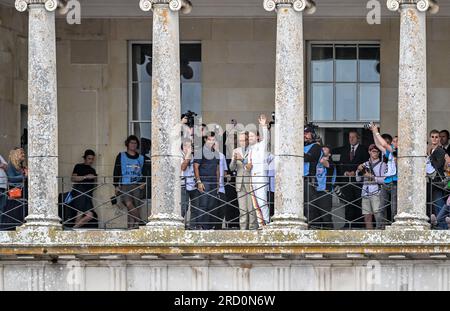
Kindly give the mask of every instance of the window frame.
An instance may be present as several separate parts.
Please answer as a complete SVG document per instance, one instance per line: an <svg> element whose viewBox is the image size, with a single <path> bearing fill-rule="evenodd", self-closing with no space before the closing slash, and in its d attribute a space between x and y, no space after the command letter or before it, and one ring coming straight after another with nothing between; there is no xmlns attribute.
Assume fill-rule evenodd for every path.
<svg viewBox="0 0 450 311"><path fill-rule="evenodd" d="M327 128L346 128L350 127L359 128L363 128L364 124L371 121L380 122L381 116L381 71L380 74L380 82L360 82L360 72L359 45L372 45L380 49L380 65L381 63L381 42L376 40L364 41L349 41L345 40L341 41L337 40L324 41L322 40L318 41L312 40L307 42L307 55L306 60L307 64L306 81L307 85L306 86L307 94L306 98L307 102L307 119L320 127ZM333 46L333 81L328 83L333 83L333 120L325 121L314 121L313 116L312 89L312 83L313 85L311 67L312 53L312 48L314 45ZM360 115L360 85L367 84L367 85L374 84L380 84L380 118L377 120L364 120L346 121L336 120L336 83L347 84L356 84L356 113L359 119ZM357 78L356 82L336 82L336 46L341 45L356 45L357 61ZM320 81L316 83L326 83Z"/></svg>
<svg viewBox="0 0 450 311"><path fill-rule="evenodd" d="M133 44L153 44L153 41L149 40L128 40L127 57L128 65L128 69L127 78L128 84L127 88L128 92L128 104L127 113L128 135L134 135L134 129L133 125L137 123L147 123L152 124L152 120L133 120L132 115L133 117L133 83L135 83L133 80L133 64L132 60L133 52ZM194 40L188 40L186 41L180 41L179 44L181 47L181 44L200 44L202 47L202 41L198 40L192 41ZM203 77L203 72L202 73L202 79ZM203 66L201 70L203 71Z"/></svg>

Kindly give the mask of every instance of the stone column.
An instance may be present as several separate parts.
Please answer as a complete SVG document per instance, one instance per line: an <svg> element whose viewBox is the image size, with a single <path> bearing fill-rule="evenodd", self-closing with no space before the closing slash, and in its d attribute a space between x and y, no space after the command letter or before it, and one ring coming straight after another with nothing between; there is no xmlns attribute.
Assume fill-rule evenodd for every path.
<svg viewBox="0 0 450 311"><path fill-rule="evenodd" d="M307 229L306 220L303 211L304 198L303 193L303 174L304 154L303 150L304 118L304 65L303 18L303 10L312 14L315 10L315 3L309 0L264 0L264 8L269 11L277 10L276 78L275 97L275 110L277 121L275 127L275 170L276 174L275 211L272 224L267 228L284 228L288 227L302 229Z"/></svg>
<svg viewBox="0 0 450 311"><path fill-rule="evenodd" d="M181 114L180 101L180 66L179 43L179 10L188 13L191 7L190 1L180 0L140 0L140 8L144 11L153 11L153 32L152 45L153 49L152 68L152 146L151 154L152 160L152 214L149 218L148 226L182 228L184 223L181 214L181 155L180 151L181 139L181 129L180 118Z"/></svg>
<svg viewBox="0 0 450 311"><path fill-rule="evenodd" d="M392 228L419 229L429 228L428 219L426 215L426 173L425 168L427 144L427 80L426 57L426 13L429 9L436 11L437 7L433 0L389 0L387 4L389 9L400 13L400 47L399 70L398 130L399 142L398 165L398 211Z"/></svg>
<svg viewBox="0 0 450 311"><path fill-rule="evenodd" d="M61 228L57 207L58 201L58 185L57 181L58 167L58 137L57 104L56 55L55 28L55 11L58 4L56 0L16 0L15 5L16 9L21 12L28 10L29 14L28 51L28 159L29 168L28 185L29 192L28 197L28 204L29 214L26 218L26 227L31 226Z"/></svg>

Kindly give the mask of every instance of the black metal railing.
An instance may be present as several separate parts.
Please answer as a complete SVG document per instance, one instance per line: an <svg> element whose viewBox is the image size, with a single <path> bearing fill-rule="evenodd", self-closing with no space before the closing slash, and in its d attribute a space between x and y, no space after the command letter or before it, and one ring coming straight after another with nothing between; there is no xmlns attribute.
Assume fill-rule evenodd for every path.
<svg viewBox="0 0 450 311"><path fill-rule="evenodd" d="M274 177L264 176L251 177L247 176L226 176L221 186L213 179L201 177L206 190L199 192L193 177L182 177L181 199L181 214L184 218L186 229L202 230L247 229L261 229L270 222L274 212L274 193L269 185ZM353 177L340 176L333 178L329 177L319 189L316 177L304 177L304 212L309 228L319 230L354 229L383 229L392 223L396 214L396 183L387 184ZM131 185L115 185L113 177L100 177L88 183L73 183L71 177L59 177L59 194L58 213L65 230L82 229L132 229L146 224L151 211L151 187L150 177L145 177ZM24 223L28 212L26 183L10 183L6 192L0 192L0 230L13 230ZM450 178L446 177L432 180L428 177L427 190L427 212L433 229L447 229L450 218ZM14 196L11 191L17 188L23 189L20 197ZM368 185L372 186L368 192Z"/></svg>
<svg viewBox="0 0 450 311"><path fill-rule="evenodd" d="M82 182L72 182L71 178L59 177L59 184L60 189L58 214L65 229L91 228L106 229L128 229L137 228L141 225L145 225L150 213L150 177L143 177L138 181L128 184L115 183L114 177L97 177L94 181Z"/></svg>
<svg viewBox="0 0 450 311"><path fill-rule="evenodd" d="M21 182L7 183L5 189L0 190L0 230L3 231L15 230L16 227L21 225L25 222L25 218L28 214L28 201L27 184L25 180Z"/></svg>

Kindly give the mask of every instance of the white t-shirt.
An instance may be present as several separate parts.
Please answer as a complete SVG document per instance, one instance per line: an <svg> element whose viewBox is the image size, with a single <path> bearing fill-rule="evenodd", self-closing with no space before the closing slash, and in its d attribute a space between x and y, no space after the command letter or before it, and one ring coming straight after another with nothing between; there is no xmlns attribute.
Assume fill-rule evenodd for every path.
<svg viewBox="0 0 450 311"><path fill-rule="evenodd" d="M192 157L188 166L185 171L182 172L183 177L181 184L183 186L185 186L187 191L192 191L196 189L196 184L194 178L194 173L193 164L194 160ZM184 158L185 156L184 152L182 152L182 163L184 162Z"/></svg>
<svg viewBox="0 0 450 311"><path fill-rule="evenodd" d="M0 188L2 189L6 189L7 187L7 176L6 171L0 168ZM7 163L1 155L0 156L0 163L4 164L8 164Z"/></svg>
<svg viewBox="0 0 450 311"><path fill-rule="evenodd" d="M220 173L219 188L219 192L225 194L225 190L224 179L225 171L228 171L228 169L225 156L223 153L218 153L220 154L219 167Z"/></svg>

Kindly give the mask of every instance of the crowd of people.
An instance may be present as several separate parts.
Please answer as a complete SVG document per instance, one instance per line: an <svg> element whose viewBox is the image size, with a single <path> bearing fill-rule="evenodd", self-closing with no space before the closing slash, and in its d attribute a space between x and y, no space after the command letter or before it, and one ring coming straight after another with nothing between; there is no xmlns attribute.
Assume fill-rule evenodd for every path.
<svg viewBox="0 0 450 311"><path fill-rule="evenodd" d="M183 136L180 149L182 178L181 187L181 216L185 219L186 229L207 230L234 229L249 230L260 229L269 224L274 213L275 181L275 164L271 141L273 129L264 114L259 116L257 129L224 133L224 137L202 125L200 145L196 146L194 134ZM338 148L323 145L314 125L307 125L304 129L304 213L310 228L319 229L333 228L354 229L382 229L394 220L397 210L397 167L398 137L380 133L378 127L372 123L366 127L372 132L373 143L367 147L362 144L357 130L351 130L348 134L348 143ZM115 195L110 199L113 204L120 203L126 207L128 228L137 228L145 223L147 217L141 217L140 211L144 201L151 198L150 178L151 174L150 158L139 153L140 143L138 137L131 135L125 141L126 150L117 155L113 171ZM432 228L447 229L450 222L450 157L449 134L447 130L432 130L430 134L426 160L428 214ZM28 171L25 152L22 148L16 148L10 152L8 163L0 155L0 230L10 230L23 223L27 213L27 181ZM70 192L60 195L60 203L70 206L71 216L63 215L63 220L70 219L71 227L75 228L98 227L98 219L93 202L98 177L94 165L96 155L93 150L85 150L83 157L83 162L75 165L71 178L72 188ZM333 209L337 205L344 213L336 213ZM182 115L182 121L186 125L186 118ZM226 154L222 153L223 149L230 150Z"/></svg>

